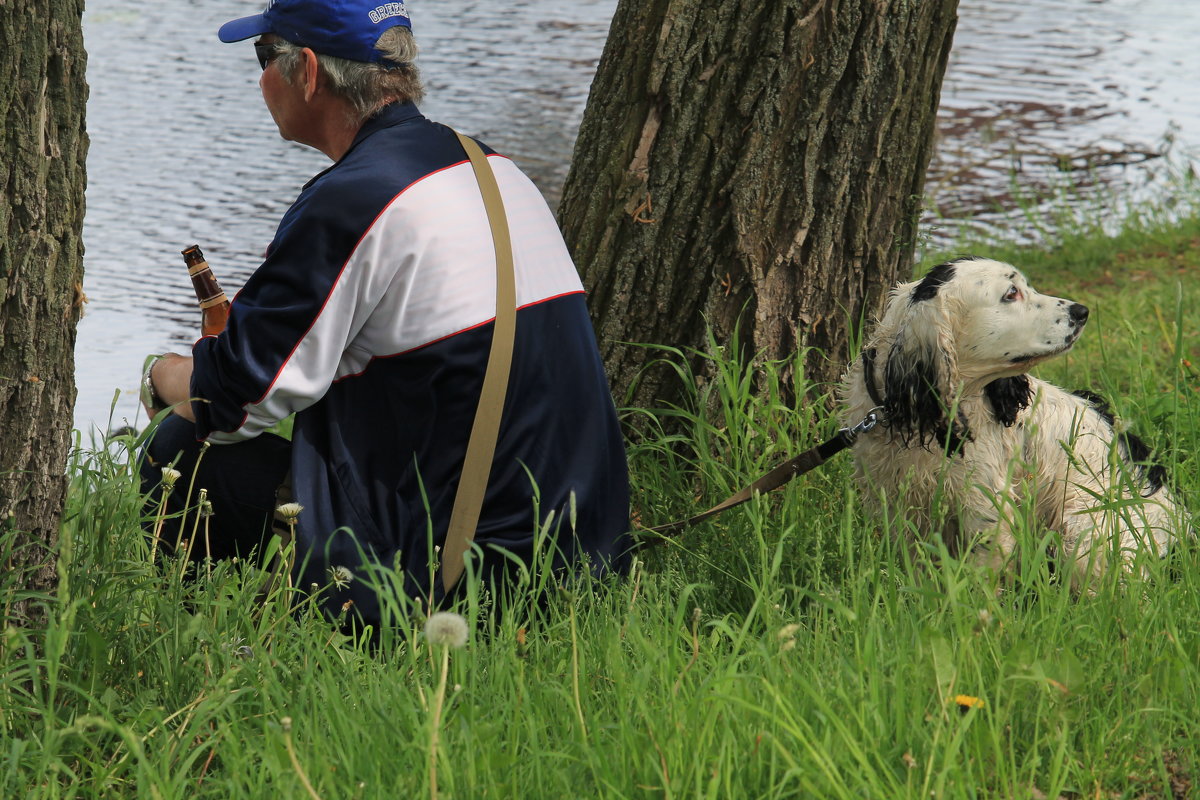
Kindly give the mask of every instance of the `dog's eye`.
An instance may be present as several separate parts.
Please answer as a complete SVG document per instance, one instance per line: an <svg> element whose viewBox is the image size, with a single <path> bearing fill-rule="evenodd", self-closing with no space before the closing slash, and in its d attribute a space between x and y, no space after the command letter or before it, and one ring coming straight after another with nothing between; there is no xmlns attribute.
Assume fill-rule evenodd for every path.
<svg viewBox="0 0 1200 800"><path fill-rule="evenodd" d="M1007 303L1016 302L1022 298L1022 292L1014 285L1012 285L1002 298L1002 302Z"/></svg>

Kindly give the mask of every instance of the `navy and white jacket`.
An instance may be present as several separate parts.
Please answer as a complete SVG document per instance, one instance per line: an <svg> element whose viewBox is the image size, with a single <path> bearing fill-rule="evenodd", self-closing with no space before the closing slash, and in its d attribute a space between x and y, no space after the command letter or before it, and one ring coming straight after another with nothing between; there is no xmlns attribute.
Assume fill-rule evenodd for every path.
<svg viewBox="0 0 1200 800"><path fill-rule="evenodd" d="M495 255L486 213L470 162L450 129L425 119L413 104L393 104L365 123L347 154L308 183L282 220L264 261L234 299L226 331L195 343L192 384L198 436L218 445L249 439L295 411L291 474L293 496L304 508L297 527L300 587L329 585L331 568L347 567L360 576L373 564L397 569L407 592L429 595L431 546L443 543L486 364L495 312ZM486 149L502 193L512 235L519 307L512 370L490 481L475 542L483 549L485 570L507 563L499 548L529 561L536 525L557 511L559 565L586 557L595 570L624 569L628 544L628 484L623 444L578 277L555 221L538 190L512 161ZM332 595L332 605L351 599L364 619L378 619L377 599L356 580L349 590ZM575 530L569 521L573 493Z"/></svg>

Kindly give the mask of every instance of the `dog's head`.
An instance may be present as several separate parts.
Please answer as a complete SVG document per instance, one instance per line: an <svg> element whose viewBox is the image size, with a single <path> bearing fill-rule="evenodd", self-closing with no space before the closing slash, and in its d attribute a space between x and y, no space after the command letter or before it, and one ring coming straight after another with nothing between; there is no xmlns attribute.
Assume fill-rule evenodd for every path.
<svg viewBox="0 0 1200 800"><path fill-rule="evenodd" d="M923 444L930 436L956 449L955 441L971 437L961 418L950 424L950 409L967 389L985 392L998 421L1011 425L1018 410L1029 402L1027 381L1022 375L1033 365L1067 351L1078 338L1088 317L1088 308L1078 303L1037 293L1018 270L1008 264L969 256L934 267L923 279L899 285L892 293L874 339L876 359L883 360L881 396L890 425L902 438L916 435ZM868 374L868 387L876 377Z"/></svg>

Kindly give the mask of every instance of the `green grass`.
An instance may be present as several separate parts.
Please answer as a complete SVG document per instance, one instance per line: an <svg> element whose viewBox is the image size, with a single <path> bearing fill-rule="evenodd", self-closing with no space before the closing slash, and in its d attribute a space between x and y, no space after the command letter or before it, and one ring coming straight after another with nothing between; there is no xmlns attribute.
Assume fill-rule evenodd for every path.
<svg viewBox="0 0 1200 800"><path fill-rule="evenodd" d="M1023 559L1020 580L997 597L988 578L967 565L894 547L888 522L863 517L845 455L783 489L690 530L670 544L645 549L631 578L608 585L573 584L543 604L472 602L459 609L474 622L468 646L449 652L444 709L440 713L437 778L440 797L1170 798L1200 792L1200 556L1189 546L1172 566L1150 565L1148 579L1103 580L1092 595L1072 596L1038 555ZM5 629L0 642L0 797L297 798L422 797L430 794L430 737L445 652L422 638L419 613L389 629L378 650L337 633L307 605L291 615L285 590L256 603L264 575L251 564L220 564L195 583L180 582L176 568L152 569L138 522L145 509L128 465L135 440L122 438L104 450L77 447L61 547L61 583L43 630ZM1138 219L1113 240L1083 230L1041 250L975 243L963 247L1017 263L1040 289L1087 303L1094 315L1078 348L1039 373L1070 387L1099 389L1165 459L1194 511L1200 490L1200 323L1200 215L1165 226ZM701 390L685 408L633 412L645 433L629 447L638 515L648 525L693 513L832 432L835 426L820 398L829 388L808 386L798 364L735 363L713 342ZM667 359L687 386L698 384L678 352L652 347L646 357ZM2 607L21 594L9 573L0 573ZM958 705L956 694L980 699L980 708ZM1045 532L1023 531L1031 545Z"/></svg>

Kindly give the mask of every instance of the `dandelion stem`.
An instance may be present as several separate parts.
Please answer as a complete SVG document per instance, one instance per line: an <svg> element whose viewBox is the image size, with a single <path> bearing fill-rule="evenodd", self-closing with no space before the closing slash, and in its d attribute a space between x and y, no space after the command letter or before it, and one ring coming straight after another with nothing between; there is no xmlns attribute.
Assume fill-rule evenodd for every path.
<svg viewBox="0 0 1200 800"><path fill-rule="evenodd" d="M294 517L287 520L289 534L286 542L282 542L277 558L276 569L283 573L284 581L289 594L294 589L293 580L293 572L295 552L294 548L296 519ZM278 573L277 571L271 581L274 585Z"/></svg>
<svg viewBox="0 0 1200 800"><path fill-rule="evenodd" d="M187 541L183 560L181 561L180 574L181 579L185 578L186 569L192 553L199 530L199 526L201 519L204 515L204 507L207 502L207 489L200 487L196 515L192 524L191 534Z"/></svg>
<svg viewBox="0 0 1200 800"><path fill-rule="evenodd" d="M462 647L466 644L469 634L466 621L461 615L451 612L436 612L426 619L424 631L425 637L431 646L430 654L432 660L433 648L441 648L441 666L439 682L433 701L431 720L429 758L429 774L430 796L435 800L438 795L437 768L440 745L440 729L448 676L450 649Z"/></svg>
<svg viewBox="0 0 1200 800"><path fill-rule="evenodd" d="M297 756L290 737L291 722L290 718L284 718L281 722L283 729L285 745L292 765L308 794L312 800L321 800L320 796L315 790L308 778Z"/></svg>
<svg viewBox="0 0 1200 800"><path fill-rule="evenodd" d="M210 442L206 441L201 444L198 456L192 467L187 490L184 500L184 508L183 515L179 523L179 527L175 544L175 551L177 552L181 543L182 535L184 529L186 525L188 510L188 505L191 501L192 493L200 464L203 458L210 446Z"/></svg>
<svg viewBox="0 0 1200 800"><path fill-rule="evenodd" d="M205 559L207 578L211 583L212 577L212 561L209 522L209 515L204 515L204 522Z"/></svg>
<svg viewBox="0 0 1200 800"><path fill-rule="evenodd" d="M431 800L436 800L438 796L437 769L440 741L440 727L448 676L449 655L450 645L441 645L441 671L438 688L435 694L431 718L429 767L430 791Z"/></svg>
<svg viewBox="0 0 1200 800"><path fill-rule="evenodd" d="M162 495L158 511L156 515L155 524L149 561L152 565L155 560L157 548L165 521L165 517L168 498L173 488L164 484Z"/></svg>
<svg viewBox="0 0 1200 800"><path fill-rule="evenodd" d="M572 644L572 673L573 691L575 707L580 724L584 743L588 742L588 732L582 708L579 677L579 656L576 623L576 615L574 603L570 604L570 625Z"/></svg>
<svg viewBox="0 0 1200 800"><path fill-rule="evenodd" d="M700 608L696 607L693 612L691 629L692 649L692 653L690 659L678 676L672 690L672 696L677 694L686 675L698 660L699 652L698 626L702 613Z"/></svg>
<svg viewBox="0 0 1200 800"><path fill-rule="evenodd" d="M622 624L619 635L622 640L625 638L627 629L629 622L632 617L635 604L638 596L642 574L641 566L641 562L635 557L632 562L630 570L630 575L633 580L633 588L628 605L626 618Z"/></svg>

